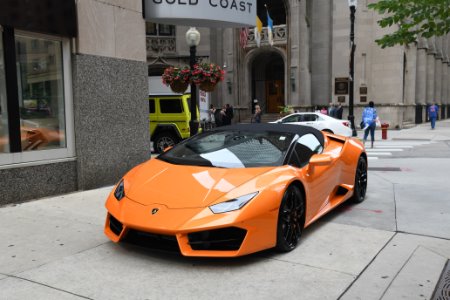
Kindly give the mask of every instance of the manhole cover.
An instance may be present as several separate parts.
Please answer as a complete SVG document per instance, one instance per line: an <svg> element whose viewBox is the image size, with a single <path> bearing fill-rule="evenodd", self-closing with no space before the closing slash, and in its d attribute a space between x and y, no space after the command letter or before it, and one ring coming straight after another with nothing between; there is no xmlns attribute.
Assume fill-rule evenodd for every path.
<svg viewBox="0 0 450 300"><path fill-rule="evenodd" d="M397 167L369 167L368 170L371 171L401 171L401 168Z"/></svg>
<svg viewBox="0 0 450 300"><path fill-rule="evenodd" d="M447 261L446 265L442 273L440 278L433 295L432 299L435 300L450 300L450 261Z"/></svg>

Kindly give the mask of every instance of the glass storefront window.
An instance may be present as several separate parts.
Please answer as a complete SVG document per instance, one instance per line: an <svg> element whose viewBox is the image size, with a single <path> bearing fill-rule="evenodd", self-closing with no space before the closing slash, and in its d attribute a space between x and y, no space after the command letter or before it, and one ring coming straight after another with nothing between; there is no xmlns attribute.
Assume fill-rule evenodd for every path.
<svg viewBox="0 0 450 300"><path fill-rule="evenodd" d="M9 152L9 137L8 120L7 111L6 84L5 75L3 43L1 36L2 36L2 28L0 25L0 153L4 153Z"/></svg>
<svg viewBox="0 0 450 300"><path fill-rule="evenodd" d="M22 151L53 149L62 148L66 147L65 110L63 67L62 41L33 37L18 34L15 36L16 46L17 78L19 94L19 99Z"/></svg>

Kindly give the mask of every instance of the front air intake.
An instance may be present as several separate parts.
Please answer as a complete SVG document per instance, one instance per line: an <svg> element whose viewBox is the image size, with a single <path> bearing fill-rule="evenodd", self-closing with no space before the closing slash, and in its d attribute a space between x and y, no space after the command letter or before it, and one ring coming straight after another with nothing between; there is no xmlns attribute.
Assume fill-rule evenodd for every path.
<svg viewBox="0 0 450 300"><path fill-rule="evenodd" d="M234 227L225 228L205 231L197 232L188 234L189 244L193 250L201 250L224 251L234 251L239 249L246 235L247 231L243 229Z"/></svg>
<svg viewBox="0 0 450 300"><path fill-rule="evenodd" d="M121 233L123 229L123 226L121 222L120 222L111 215L109 215L109 226L111 230L115 235L119 236Z"/></svg>

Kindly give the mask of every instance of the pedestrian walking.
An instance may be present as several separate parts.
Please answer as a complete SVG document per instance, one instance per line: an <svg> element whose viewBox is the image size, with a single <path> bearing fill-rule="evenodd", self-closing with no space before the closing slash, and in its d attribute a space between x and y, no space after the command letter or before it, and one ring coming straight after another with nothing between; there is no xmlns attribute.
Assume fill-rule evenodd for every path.
<svg viewBox="0 0 450 300"><path fill-rule="evenodd" d="M374 102L370 101L368 106L364 108L362 115L362 119L361 126L362 127L364 131L364 135L363 140L364 146L370 131L371 141L371 147L372 149L374 145L375 135L376 121L378 117L376 109L374 107Z"/></svg>
<svg viewBox="0 0 450 300"><path fill-rule="evenodd" d="M253 122L256 123L261 123L261 116L262 112L260 107L259 105L255 105L255 111L254 115L252 119L252 124Z"/></svg>
<svg viewBox="0 0 450 300"><path fill-rule="evenodd" d="M322 107L322 110L321 108L320 113L327 115L328 115L328 111L326 107Z"/></svg>
<svg viewBox="0 0 450 300"><path fill-rule="evenodd" d="M428 113L429 119L431 123L431 129L434 130L435 128L436 121L438 114L438 107L435 103L431 103L433 104L428 107Z"/></svg>
<svg viewBox="0 0 450 300"><path fill-rule="evenodd" d="M330 103L328 111L328 115L331 117L336 118L336 114L337 110L334 103Z"/></svg>
<svg viewBox="0 0 450 300"><path fill-rule="evenodd" d="M216 127L219 127L223 125L222 118L221 109L215 108L213 108L214 119L215 121Z"/></svg>
<svg viewBox="0 0 450 300"><path fill-rule="evenodd" d="M341 103L339 102L337 107L336 110L336 118L338 119L342 119L343 113L343 108Z"/></svg>
<svg viewBox="0 0 450 300"><path fill-rule="evenodd" d="M225 107L226 124L224 121L224 125L230 125L231 125L231 122L234 116L234 113L233 108L230 104L226 104Z"/></svg>

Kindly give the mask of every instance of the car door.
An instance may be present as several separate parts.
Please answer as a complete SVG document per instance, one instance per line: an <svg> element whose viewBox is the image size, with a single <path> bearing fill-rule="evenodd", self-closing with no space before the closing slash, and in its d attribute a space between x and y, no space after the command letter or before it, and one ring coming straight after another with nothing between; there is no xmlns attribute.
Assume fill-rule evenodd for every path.
<svg viewBox="0 0 450 300"><path fill-rule="evenodd" d="M308 222L320 215L329 202L329 197L337 183L338 177L333 174L333 167L337 158L330 156L330 162L326 164L311 166L308 165L311 157L315 154L321 154L324 150L323 146L317 138L312 134L305 134L297 140L290 158L289 164L298 168L299 177L303 178L305 185L306 198L307 204L306 221Z"/></svg>
<svg viewBox="0 0 450 300"><path fill-rule="evenodd" d="M281 123L298 123L302 120L299 119L301 119L301 115L293 114L288 116L287 116L281 120Z"/></svg>
<svg viewBox="0 0 450 300"><path fill-rule="evenodd" d="M302 114L302 119L303 125L309 126L315 128L319 130L322 130L323 128L322 124L319 121L319 117L317 114L313 113Z"/></svg>

